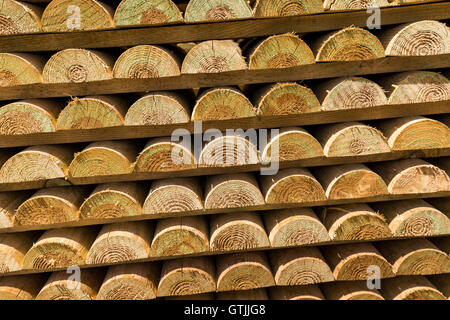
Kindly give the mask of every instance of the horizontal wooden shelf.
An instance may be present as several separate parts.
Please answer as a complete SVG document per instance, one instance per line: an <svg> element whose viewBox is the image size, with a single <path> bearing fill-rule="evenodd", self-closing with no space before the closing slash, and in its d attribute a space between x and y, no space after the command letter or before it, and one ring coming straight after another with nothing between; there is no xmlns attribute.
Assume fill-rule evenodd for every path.
<svg viewBox="0 0 450 320"><path fill-rule="evenodd" d="M0 52L9 52L55 51L67 48L102 48L131 46L143 44L162 44L188 42L216 39L234 39L265 36L289 32L306 33L340 29L352 25L366 28L368 19L371 14L363 10L330 12L299 16L267 18L254 18L230 21L186 24L179 24L159 26L139 26L89 31L81 31L66 33L47 33L0 36ZM381 25L389 25L424 20L442 20L450 18L450 4L447 0L442 2L420 3L391 7L381 8Z"/></svg>
<svg viewBox="0 0 450 320"><path fill-rule="evenodd" d="M429 115L450 113L450 100L433 102L389 105L378 106L367 108L327 111L290 115L244 118L228 120L206 121L202 122L202 132L212 128L224 131L228 129L249 129L274 128L323 124L347 121L354 121L383 119L415 115ZM171 136L175 129L185 129L194 133L194 122L182 124L143 126L126 126L81 130L71 130L23 135L0 136L0 148L27 146L47 144L56 144L114 140L159 137Z"/></svg>
<svg viewBox="0 0 450 320"><path fill-rule="evenodd" d="M199 166L193 169L186 169L177 171L157 172L136 172L128 174L87 177L71 178L65 177L65 179L59 178L53 179L22 182L0 183L0 192L7 191L13 191L37 189L48 187L79 185L89 185L116 182L154 180L174 177L193 177L198 176L226 174L245 172L255 172L260 170L266 166L259 164L248 164L235 166L213 167ZM320 157L304 159L292 161L284 161L279 163L279 169L298 167L315 167L336 165L354 163L365 163L387 161L414 158L430 158L450 156L450 148L445 148L441 149L415 150L390 151L392 152L356 156L338 157Z"/></svg>

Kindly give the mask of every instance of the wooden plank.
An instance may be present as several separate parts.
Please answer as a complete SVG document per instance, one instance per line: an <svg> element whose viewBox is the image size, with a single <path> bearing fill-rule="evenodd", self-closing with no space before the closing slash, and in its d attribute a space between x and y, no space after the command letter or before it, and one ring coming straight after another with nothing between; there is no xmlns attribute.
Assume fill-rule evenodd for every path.
<svg viewBox="0 0 450 320"><path fill-rule="evenodd" d="M161 44L198 41L216 39L233 39L265 36L290 32L306 33L340 29L351 25L361 27L366 27L369 14L364 10L357 10L353 11L334 12L288 17L242 19L242 20L187 24L178 24L162 26L154 26L126 28L116 28L112 30L78 31L67 33L48 33L6 36L0 38L0 52L11 52L54 51L66 48L100 48L130 46L142 44ZM381 25L387 25L396 24L427 19L441 20L450 18L450 3L445 1L433 3L420 4L381 8Z"/></svg>
<svg viewBox="0 0 450 320"><path fill-rule="evenodd" d="M450 54L441 54L443 55L427 56L389 57L370 60L356 61L330 62L312 64L280 69L240 70L217 73L183 74L181 76L143 79L116 79L78 83L40 83L0 88L0 100L6 100L32 98L80 96L106 94L138 92L185 89L190 88L198 88L242 84L268 83L287 81L294 81L356 75L364 75L427 69L445 68L450 66Z"/></svg>

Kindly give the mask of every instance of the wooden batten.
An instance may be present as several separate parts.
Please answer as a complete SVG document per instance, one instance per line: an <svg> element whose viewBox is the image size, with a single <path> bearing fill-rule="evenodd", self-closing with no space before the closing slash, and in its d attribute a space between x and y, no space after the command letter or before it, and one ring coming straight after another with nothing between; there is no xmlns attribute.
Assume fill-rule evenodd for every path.
<svg viewBox="0 0 450 320"><path fill-rule="evenodd" d="M95 300L106 271L100 268L92 268L94 269L83 270L79 281L70 279L71 274L64 271L52 273L47 282L37 295L36 300Z"/></svg>
<svg viewBox="0 0 450 320"><path fill-rule="evenodd" d="M118 183L111 183L98 185L90 195L83 203L80 208L80 219L105 219L136 216L142 214L142 207L145 196L144 188L139 184L135 182L122 182Z"/></svg>
<svg viewBox="0 0 450 320"><path fill-rule="evenodd" d="M264 199L259 188L258 183L254 176L248 173L235 174L214 176L208 176L206 180L205 199L205 209L233 208L250 207L264 204Z"/></svg>
<svg viewBox="0 0 450 320"><path fill-rule="evenodd" d="M252 16L252 11L246 0L231 0L224 2L221 0L190 0L185 10L184 17L186 22L213 21L248 18Z"/></svg>
<svg viewBox="0 0 450 320"><path fill-rule="evenodd" d="M312 284L313 285L297 286L280 286L269 288L269 295L272 300L326 300L318 285Z"/></svg>
<svg viewBox="0 0 450 320"><path fill-rule="evenodd" d="M386 105L388 101L382 87L376 83L368 79L360 77L344 77L335 79L321 81L314 89L324 111L353 109L368 108L381 105Z"/></svg>
<svg viewBox="0 0 450 320"><path fill-rule="evenodd" d="M125 126L143 126L177 124L186 123L190 122L190 117L191 113L187 99L178 93L174 92L153 92L144 95L131 105L125 117Z"/></svg>
<svg viewBox="0 0 450 320"><path fill-rule="evenodd" d="M191 117L192 121L202 121L225 120L255 117L256 115L256 111L253 105L248 99L238 88L230 87L220 87L216 88L213 88L206 90L200 94L194 107Z"/></svg>
<svg viewBox="0 0 450 320"><path fill-rule="evenodd" d="M143 221L128 222L106 225L103 226L92 245L86 257L86 264L116 263L130 261L147 258L149 256L151 240L153 235L153 226L151 222Z"/></svg>
<svg viewBox="0 0 450 320"><path fill-rule="evenodd" d="M329 233L330 239L334 241L365 240L383 239L393 237L385 218L381 214L376 212L366 204L358 203L324 208L321 213L321 218Z"/></svg>
<svg viewBox="0 0 450 320"><path fill-rule="evenodd" d="M69 102L65 108L61 112L58 117L56 125L57 130L75 130L79 129L83 130L101 128L123 126L125 120L124 120L127 109L126 101L114 96L90 96L92 97L75 98Z"/></svg>
<svg viewBox="0 0 450 320"><path fill-rule="evenodd" d="M421 199L409 199L411 200L391 201L371 204L371 207L381 213L386 219L393 236L396 237L417 237L443 235L450 234L450 221L449 216L440 211L428 203Z"/></svg>
<svg viewBox="0 0 450 320"><path fill-rule="evenodd" d="M425 276L400 276L393 278L382 280L381 292L386 300L445 300L446 298Z"/></svg>
<svg viewBox="0 0 450 320"><path fill-rule="evenodd" d="M312 174L305 168L291 168L280 170L276 175L270 176L261 176L261 186L266 203L271 204L294 203L311 202L325 200L326 198L323 188Z"/></svg>
<svg viewBox="0 0 450 320"><path fill-rule="evenodd" d="M208 223L206 217L198 216L192 217L179 217L163 219L157 221L154 236L151 244L150 257L171 257L181 255L197 254L209 251L208 228Z"/></svg>
<svg viewBox="0 0 450 320"><path fill-rule="evenodd" d="M440 274L442 275L438 275L428 276L427 278L446 298L447 296L447 300L450 300L450 276L447 274Z"/></svg>
<svg viewBox="0 0 450 320"><path fill-rule="evenodd" d="M156 2L141 0L122 0L115 11L114 18L114 22L116 26L150 25L158 25L178 22L182 22L183 20L182 14L176 4L171 0L165 0Z"/></svg>
<svg viewBox="0 0 450 320"><path fill-rule="evenodd" d="M136 158L138 150L136 144L128 140L122 141L110 141L94 142L90 144L80 152L76 154L69 167L69 175L71 178L92 177L99 176L124 174L131 173L133 169L133 164Z"/></svg>
<svg viewBox="0 0 450 320"><path fill-rule="evenodd" d="M445 54L450 52L449 33L448 29L445 24L437 21L426 20L399 25L385 30L380 35L380 39L386 49L386 56L419 56Z"/></svg>
<svg viewBox="0 0 450 320"><path fill-rule="evenodd" d="M345 122L317 127L311 132L323 146L324 154L328 157L341 157L367 155L373 154L388 153L391 151L389 146L387 140L380 131L372 127L359 122Z"/></svg>
<svg viewBox="0 0 450 320"><path fill-rule="evenodd" d="M386 195L389 193L386 184L379 175L362 164L348 164L346 165L331 166L314 170L314 174L326 191L326 195L328 199L351 199L371 197L382 195Z"/></svg>
<svg viewBox="0 0 450 320"><path fill-rule="evenodd" d="M132 264L112 266L108 268L105 277L97 295L96 300L150 300L156 298L156 291L160 273L159 266L153 263L142 263L140 264Z"/></svg>
<svg viewBox="0 0 450 320"><path fill-rule="evenodd" d="M263 222L259 214L254 212L235 212L231 213L221 214L211 216L210 225L210 246L212 251L229 251L246 250L258 248L265 248L270 247L270 245L264 226Z"/></svg>
<svg viewBox="0 0 450 320"><path fill-rule="evenodd" d="M322 1L320 0L256 0L255 6L253 12L255 17L266 17L289 16L293 16L309 14L323 12Z"/></svg>
<svg viewBox="0 0 450 320"><path fill-rule="evenodd" d="M34 274L30 275L24 275L12 276L4 277L0 278L0 300L34 300L45 283L48 277L48 274Z"/></svg>
<svg viewBox="0 0 450 320"><path fill-rule="evenodd" d="M93 50L79 49L65 49L54 54L46 63L43 70L42 75L44 83L81 83L94 81L109 80L113 78L112 70L114 62L114 58L106 53ZM60 0L64 2L69 0Z"/></svg>
<svg viewBox="0 0 450 320"><path fill-rule="evenodd" d="M10 103L0 108L0 135L24 135L36 133L43 133L54 132L56 129L56 119L60 111L60 107L57 102L50 100L41 100L34 99L30 100L24 100Z"/></svg>
<svg viewBox="0 0 450 320"><path fill-rule="evenodd" d="M185 74L200 73L214 73L238 70L243 70L247 69L247 65L238 44L236 42L229 40L211 40L209 41L201 42L191 49L187 54L182 64L181 73Z"/></svg>
<svg viewBox="0 0 450 320"><path fill-rule="evenodd" d="M249 56L249 69L276 69L293 67L315 63L315 58L313 53L307 44L295 34L287 33L288 34L276 35L267 38L258 43L251 52Z"/></svg>
<svg viewBox="0 0 450 320"><path fill-rule="evenodd" d="M35 269L42 270L56 268L65 268L71 266L84 264L89 249L94 241L97 234L97 229L89 227L81 228L70 228L54 229L45 231L26 254L23 261L23 269Z"/></svg>
<svg viewBox="0 0 450 320"><path fill-rule="evenodd" d="M384 300L384 299L380 292L376 289L369 289L366 281L334 281L336 282L331 282L321 285L321 289L325 296L327 300Z"/></svg>
<svg viewBox="0 0 450 320"><path fill-rule="evenodd" d="M371 168L381 176L388 186L389 194L404 194L429 193L450 190L450 178L444 170L425 161L420 159L404 159L406 160L401 160L372 164Z"/></svg>
<svg viewBox="0 0 450 320"><path fill-rule="evenodd" d="M179 212L185 212L201 210L203 209L203 199L201 185L198 179L191 177L185 178L173 178L157 180L152 181L152 184L143 206L143 214L157 214Z"/></svg>
<svg viewBox="0 0 450 320"><path fill-rule="evenodd" d="M94 0L52 0L47 6L42 15L42 27L45 32L67 32L71 31L104 29L113 27L114 23L113 19L114 11L110 6L102 2Z"/></svg>
<svg viewBox="0 0 450 320"><path fill-rule="evenodd" d="M153 138L149 140L144 148L137 157L134 167L134 172L165 172L186 170L195 168L197 164L196 160L192 152L191 148L184 146L183 141L179 142L173 142L170 137L161 137L159 138ZM188 143L190 146L190 139Z"/></svg>
<svg viewBox="0 0 450 320"><path fill-rule="evenodd" d="M18 226L31 225L43 225L70 222L79 220L79 209L87 194L85 187L56 187L54 188L50 188L38 190L31 198L23 202L19 207L14 217L14 225Z"/></svg>
<svg viewBox="0 0 450 320"><path fill-rule="evenodd" d="M22 269L23 262L26 252L32 247L33 243L36 239L36 234L32 233L13 233L9 234L0 234L0 274L17 271Z"/></svg>
<svg viewBox="0 0 450 320"><path fill-rule="evenodd" d="M392 1L386 0L360 0L356 1L350 0L324 0L323 5L324 9L332 11L351 10L357 10L366 9L372 7L384 7L393 5ZM397 2L394 2L394 6L395 4Z"/></svg>
<svg viewBox="0 0 450 320"><path fill-rule="evenodd" d="M19 1L9 0L4 0L0 12L0 35L6 35L30 33L42 32L41 18L42 14L42 9L38 6Z"/></svg>
<svg viewBox="0 0 450 320"><path fill-rule="evenodd" d="M29 192L19 191L21 192L4 192L0 193L0 229L13 227L14 223L14 216L17 210L22 203L30 196Z"/></svg>
<svg viewBox="0 0 450 320"><path fill-rule="evenodd" d="M157 292L157 297L174 296L186 296L216 291L215 268L213 260L208 257L198 257L194 258L175 259L163 261L162 270Z"/></svg>
<svg viewBox="0 0 450 320"><path fill-rule="evenodd" d="M376 246L381 253L393 267L393 272L397 275L427 275L445 273L450 273L450 258L447 253L442 251L427 239L418 238L416 239L389 241L376 243Z"/></svg>
<svg viewBox="0 0 450 320"><path fill-rule="evenodd" d="M305 285L325 282L334 281L334 277L330 268L325 261L325 259L320 252L318 248L312 247L308 247L304 248L294 248L282 250L277 250L269 252L269 255L274 275L275 282L277 286L290 286Z"/></svg>
<svg viewBox="0 0 450 320"><path fill-rule="evenodd" d="M339 281L342 280L366 280L375 275L379 278L386 278L394 276L391 265L371 243L356 243L352 244L325 246L320 248L328 264L333 271L334 278Z"/></svg>
<svg viewBox="0 0 450 320"><path fill-rule="evenodd" d="M322 157L324 156L322 147L318 141L308 132L302 128L296 127L286 127L279 129L278 135L271 135L268 143L263 150L260 150L261 156L262 163L275 162L293 161L296 160Z"/></svg>
<svg viewBox="0 0 450 320"><path fill-rule="evenodd" d="M217 293L217 300L269 300L267 293L267 290L264 288L258 288L260 289L255 289L240 291L235 291L221 292Z"/></svg>
<svg viewBox="0 0 450 320"><path fill-rule="evenodd" d="M170 51L162 47L151 45L139 45L131 48L122 53L114 64L113 73L114 78L128 78L135 79L168 77L180 75L180 63L178 57Z"/></svg>
<svg viewBox="0 0 450 320"><path fill-rule="evenodd" d="M40 83L43 81L42 74L45 62L43 58L37 55L22 53L0 53L1 68L0 69L0 87L11 87L21 85Z"/></svg>
<svg viewBox="0 0 450 320"><path fill-rule="evenodd" d="M248 252L244 253L238 253L218 256L216 260L217 268L217 292L228 291L236 291L254 289L272 286L275 285L274 279L266 256L264 252Z"/></svg>
<svg viewBox="0 0 450 320"><path fill-rule="evenodd" d="M37 146L29 147L22 151L14 155L5 162L0 169L0 183L6 183L23 182L53 179L65 179L71 161L75 150L72 145L43 145L41 146Z"/></svg>
<svg viewBox="0 0 450 320"><path fill-rule="evenodd" d="M271 246L276 247L303 246L302 245L325 242L329 241L330 238L324 226L314 212L309 208L297 208L293 209L286 209L267 212L263 214L265 226L267 230Z"/></svg>
<svg viewBox="0 0 450 320"><path fill-rule="evenodd" d="M320 62L343 61L353 61L368 60L382 58L385 56L384 49L379 39L367 30L355 27L349 27L341 30L323 34L323 35L315 38L315 40L311 43L311 47L316 57L316 61Z"/></svg>

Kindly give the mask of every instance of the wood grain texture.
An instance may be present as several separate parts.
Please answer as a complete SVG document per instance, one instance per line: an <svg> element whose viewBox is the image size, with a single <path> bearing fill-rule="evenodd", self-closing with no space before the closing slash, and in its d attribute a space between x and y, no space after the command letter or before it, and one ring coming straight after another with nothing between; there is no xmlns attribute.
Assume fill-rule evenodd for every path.
<svg viewBox="0 0 450 320"><path fill-rule="evenodd" d="M388 300L445 300L446 298L425 276L403 276L383 280L382 283L381 294Z"/></svg>

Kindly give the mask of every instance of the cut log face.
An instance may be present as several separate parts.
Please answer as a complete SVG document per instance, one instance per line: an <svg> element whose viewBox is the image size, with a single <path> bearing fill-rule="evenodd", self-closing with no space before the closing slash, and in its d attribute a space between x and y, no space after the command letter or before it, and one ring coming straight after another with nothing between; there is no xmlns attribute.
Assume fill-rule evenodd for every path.
<svg viewBox="0 0 450 320"><path fill-rule="evenodd" d="M44 274L32 274L30 275L26 275L12 276L4 277L0 278L0 300L34 300L45 283L47 279L48 275Z"/></svg>
<svg viewBox="0 0 450 320"><path fill-rule="evenodd" d="M42 74L44 63L42 58L29 54L0 53L0 65L2 66L0 69L0 87L9 87L21 85L40 83L43 81Z"/></svg>
<svg viewBox="0 0 450 320"><path fill-rule="evenodd" d="M143 0L122 0L115 11L114 20L116 26L141 25L147 25L164 24L176 22L182 22L183 20L182 14L174 2L170 0L165 0L156 2Z"/></svg>
<svg viewBox="0 0 450 320"><path fill-rule="evenodd" d="M155 232L151 245L150 256L153 257L168 257L180 255L185 255L205 252L209 251L208 228L206 217L196 216L194 217L178 217L159 220L156 225Z"/></svg>
<svg viewBox="0 0 450 320"><path fill-rule="evenodd" d="M114 12L109 6L99 1L93 0L52 0L47 6L42 15L42 24L44 32L64 32L82 30L90 30L110 28L114 26L113 16Z"/></svg>
<svg viewBox="0 0 450 320"><path fill-rule="evenodd" d="M4 234L0 235L0 274L17 271L22 269L24 257L28 250L32 247L33 243L36 239L36 235L32 233L12 233L10 234Z"/></svg>
<svg viewBox="0 0 450 320"><path fill-rule="evenodd" d="M257 114L261 116L271 116L286 115L317 112L320 112L320 104L317 98L314 94L311 89L300 85L296 83L277 83L275 84L266 86L262 89L259 97L258 98L257 108L258 108Z"/></svg>
<svg viewBox="0 0 450 320"><path fill-rule="evenodd" d="M0 183L8 183L32 181L45 180L50 179L65 178L66 174L68 170L69 164L73 157L73 153L74 149L69 145L62 146L49 145L39 146L30 147L16 154L7 160L0 169Z"/></svg>
<svg viewBox="0 0 450 320"><path fill-rule="evenodd" d="M29 199L23 202L19 207L14 217L14 225L43 225L61 223L79 220L79 213L78 209L83 202L86 195L86 190L81 187L62 187L58 188L54 188L42 189L38 191Z"/></svg>
<svg viewBox="0 0 450 320"><path fill-rule="evenodd" d="M254 289L272 286L275 285L274 279L268 262L264 252L248 252L244 253L238 253L218 256L216 261L217 265L217 292L228 291L234 291Z"/></svg>
<svg viewBox="0 0 450 320"><path fill-rule="evenodd" d="M101 269L90 269L88 270L84 270L79 282L74 281L69 279L69 274L64 271L52 273L46 284L41 290L35 300L95 300L104 276L104 271Z"/></svg>
<svg viewBox="0 0 450 320"><path fill-rule="evenodd" d="M289 33L288 34L276 35L266 38L257 45L249 57L249 69L273 69L286 68L315 63L315 58L313 53L307 44L296 35Z"/></svg>
<svg viewBox="0 0 450 320"><path fill-rule="evenodd" d="M416 150L431 149L450 148L450 129L445 124L433 119L431 119L419 116L408 117L385 120L380 122L379 127L384 134L388 137L389 146L394 150Z"/></svg>
<svg viewBox="0 0 450 320"><path fill-rule="evenodd" d="M386 105L388 102L387 98L381 86L370 80L359 77L345 77L321 82L317 87L315 91L322 104L322 110L327 111L366 108L382 105Z"/></svg>
<svg viewBox="0 0 450 320"><path fill-rule="evenodd" d="M385 55L383 46L378 38L366 30L354 27L350 27L334 32L329 33L316 39L313 47L317 48L316 61L354 61L375 59L384 57Z"/></svg>
<svg viewBox="0 0 450 320"><path fill-rule="evenodd" d="M448 216L421 199L410 199L412 200L398 201L394 201L379 203L374 203L370 206L376 210L382 213L389 223L389 227L394 237L411 237L430 236L450 234L450 220Z"/></svg>
<svg viewBox="0 0 450 320"><path fill-rule="evenodd" d="M436 72L424 71L413 71L397 74L387 78L383 78L385 87L389 92L389 104L395 104L418 103L423 102L444 101L450 99L450 81L444 76Z"/></svg>
<svg viewBox="0 0 450 320"><path fill-rule="evenodd" d="M323 208L321 217L323 222L329 233L330 238L334 241L361 240L366 240L383 239L393 237L385 218L381 214L377 213L365 204L349 204L333 207Z"/></svg>
<svg viewBox="0 0 450 320"><path fill-rule="evenodd" d="M375 128L371 127L360 122L348 122L344 123L333 124L317 127L313 132L313 134L323 146L324 150L324 154L328 157L346 157L384 153L388 153L391 151L386 138L384 137L382 133Z"/></svg>
<svg viewBox="0 0 450 320"><path fill-rule="evenodd" d="M55 229L46 231L38 240L26 254L23 261L23 269L35 269L42 270L56 268L63 268L75 265L80 265L84 264L88 251L94 241L97 233L95 229L89 228L64 228L62 229Z"/></svg>
<svg viewBox="0 0 450 320"><path fill-rule="evenodd" d="M170 137L164 137L160 138L154 138L149 140L143 150L139 155L134 166L134 172L165 172L186 170L195 168L197 164L196 160L191 150L183 144L183 140L180 142L173 142Z"/></svg>
<svg viewBox="0 0 450 320"><path fill-rule="evenodd" d="M255 109L247 97L244 96L241 91L232 87L224 87L220 88L216 88L208 89L199 96L193 110L192 117L192 121L201 121L222 120L255 117L256 113Z"/></svg>
<svg viewBox="0 0 450 320"><path fill-rule="evenodd" d="M163 299L168 300L184 300L182 301L189 300L199 300L203 301L208 300L216 300L215 294L212 292L207 292L209 293L204 293L191 295L177 296L168 296Z"/></svg>
<svg viewBox="0 0 450 320"><path fill-rule="evenodd" d="M0 228L8 228L13 227L14 223L14 216L17 210L22 203L30 197L28 192L21 191L19 192L4 192L0 193Z"/></svg>
<svg viewBox="0 0 450 320"><path fill-rule="evenodd" d="M281 286L288 286L305 285L325 282L334 281L333 274L319 250L318 248L310 247L308 248L296 248L272 251L270 253L270 259L273 270L276 285Z"/></svg>
<svg viewBox="0 0 450 320"><path fill-rule="evenodd" d="M387 0L324 0L323 7L327 10L333 11L348 10L357 10L366 9L372 7L379 7L392 6L391 1Z"/></svg>
<svg viewBox="0 0 450 320"><path fill-rule="evenodd" d="M75 178L111 175L115 175L131 173L133 167L132 163L135 161L137 153L137 149L134 143L130 141L105 141L101 142L95 142L90 144L82 151L76 154L69 167L69 176Z"/></svg>
<svg viewBox="0 0 450 320"><path fill-rule="evenodd" d="M237 70L242 70L247 69L247 65L242 55L241 50L236 42L229 40L212 40L199 43L188 52L183 62L181 70L182 74L203 73L216 73Z"/></svg>
<svg viewBox="0 0 450 320"><path fill-rule="evenodd" d="M373 169L381 176L388 186L389 193L394 194L405 194L426 193L430 193L450 190L450 179L445 171L420 159L407 159L381 163L379 163L372 165Z"/></svg>
<svg viewBox="0 0 450 320"><path fill-rule="evenodd" d="M147 258L149 256L151 239L153 235L153 227L150 223L142 221L131 222L112 224L103 226L94 242L89 250L86 259L86 264L92 264L115 263Z"/></svg>
<svg viewBox="0 0 450 320"><path fill-rule="evenodd" d="M442 293L426 278L422 276L400 276L394 278L386 279L382 281L381 291L384 297L388 300L444 300L446 299Z"/></svg>
<svg viewBox="0 0 450 320"><path fill-rule="evenodd" d="M248 139L242 135L237 133L234 133L223 136L216 137L205 145L199 157L199 164L205 166L215 167L236 166L252 164L256 164L259 163L259 154L256 145L252 139Z"/></svg>
<svg viewBox="0 0 450 320"><path fill-rule="evenodd" d="M125 117L125 125L127 126L164 125L171 124L188 123L190 120L190 112L187 103L183 97L176 93L168 92L157 92L155 93L150 93L145 95L135 102L129 109Z"/></svg>
<svg viewBox="0 0 450 320"><path fill-rule="evenodd" d="M109 80L113 78L112 73L113 60L110 56L100 52L92 50L80 49L65 49L54 54L46 63L43 70L43 81L46 83L81 83L93 81Z"/></svg>
<svg viewBox="0 0 450 320"><path fill-rule="evenodd" d="M126 104L122 100L115 97L99 96L95 97L74 98L59 114L56 126L58 130L66 130L89 129L122 126L124 125L124 119L126 112Z"/></svg>
<svg viewBox="0 0 450 320"><path fill-rule="evenodd" d="M445 296L447 297L447 300L450 300L450 276L447 274L441 274L443 275L439 275L429 276L427 277L430 282Z"/></svg>
<svg viewBox="0 0 450 320"><path fill-rule="evenodd" d="M253 11L255 17L265 17L288 16L294 16L308 14L323 12L322 1L320 0L257 0Z"/></svg>
<svg viewBox="0 0 450 320"><path fill-rule="evenodd" d="M261 152L262 154L261 158L263 163L275 162L292 161L302 159L307 159L320 157L324 156L322 147L318 141L308 132L302 128L295 127L279 128L279 134L270 137L270 141Z"/></svg>
<svg viewBox="0 0 450 320"><path fill-rule="evenodd" d="M266 212L263 217L269 235L269 239L272 247L278 247L299 246L308 244L326 242L330 240L327 231L314 212L309 208L297 208L295 209L291 209L279 210L271 212Z"/></svg>
<svg viewBox="0 0 450 320"><path fill-rule="evenodd" d="M194 258L176 259L164 261L157 293L157 297L168 296L185 296L216 291L216 282L214 277L215 271L215 266L212 260L208 257L198 257Z"/></svg>
<svg viewBox="0 0 450 320"><path fill-rule="evenodd" d="M420 56L446 54L450 53L449 31L445 24L437 21L427 20L414 22L394 27L383 32L381 38L386 49L386 56Z"/></svg>
<svg viewBox="0 0 450 320"><path fill-rule="evenodd" d="M0 108L0 135L23 135L35 133L54 132L56 125L56 118L60 109L55 102L48 100L27 100L23 101L13 102Z"/></svg>
<svg viewBox="0 0 450 320"><path fill-rule="evenodd" d="M327 300L385 300L381 294L378 290L374 289L369 289L366 281L336 281L321 285L322 291L326 297Z"/></svg>
<svg viewBox="0 0 450 320"><path fill-rule="evenodd" d="M333 272L334 278L337 280L366 280L375 275L379 278L386 278L394 276L391 265L371 243L357 243L353 244L326 246L321 248L322 252Z"/></svg>
<svg viewBox="0 0 450 320"><path fill-rule="evenodd" d="M381 177L363 164L348 164L346 165L332 166L315 170L314 173L317 178L326 190L326 195L328 199L351 199L372 197L389 194L387 186Z"/></svg>
<svg viewBox="0 0 450 320"><path fill-rule="evenodd" d="M143 206L143 214L155 214L179 212L187 212L201 210L203 209L202 191L198 180L194 178L171 178L171 179L152 180L152 185Z"/></svg>
<svg viewBox="0 0 450 320"><path fill-rule="evenodd" d="M96 300L148 300L156 298L157 283L160 273L158 265L150 263L143 263L141 264L130 264L113 266L109 267L105 277L97 295Z"/></svg>
<svg viewBox="0 0 450 320"><path fill-rule="evenodd" d="M280 170L275 176L261 176L261 185L266 203L270 204L293 203L311 202L325 200L326 198L323 188L311 173L307 169L301 168L290 168L288 169Z"/></svg>
<svg viewBox="0 0 450 320"><path fill-rule="evenodd" d="M117 60L114 66L113 72L114 78L131 78L135 79L144 78L155 78L175 76L180 76L180 69L178 61L174 54L163 48L157 46L145 45L139 45L131 48L125 51Z"/></svg>
<svg viewBox="0 0 450 320"><path fill-rule="evenodd" d="M427 239L421 239L417 239L390 241L377 243L376 245L378 249L387 260L393 267L393 272L397 275L426 275L446 273L450 273L450 257Z"/></svg>
<svg viewBox="0 0 450 320"><path fill-rule="evenodd" d="M144 200L144 191L142 187L135 182L122 182L118 183L111 183L99 185L83 203L80 208L80 219L109 219L123 217L128 217L142 214L142 204Z"/></svg>
<svg viewBox="0 0 450 320"><path fill-rule="evenodd" d="M37 6L17 1L9 0L5 0L0 10L0 35L6 35L28 33L33 33L40 32L42 29L40 20L42 13L42 9Z"/></svg>
<svg viewBox="0 0 450 320"><path fill-rule="evenodd" d="M322 293L318 285L313 284L311 285L300 286L296 286L288 287L290 286L280 287L275 287L269 288L269 292L271 300L326 300Z"/></svg>
<svg viewBox="0 0 450 320"><path fill-rule="evenodd" d="M212 251L232 251L245 250L259 248L264 248L271 247L261 218L258 213L252 212L247 212L243 213L239 212L234 212L226 214L212 215L210 222L210 246Z"/></svg>
<svg viewBox="0 0 450 320"><path fill-rule="evenodd" d="M215 21L248 18L252 16L252 12L250 7L245 0L234 0L230 1L216 0L190 0L186 8L184 16L186 22L211 21Z"/></svg>
<svg viewBox="0 0 450 320"><path fill-rule="evenodd" d="M224 208L236 208L257 206L264 204L264 200L255 177L249 174L241 173L242 174L237 174L213 176L207 176L205 195L206 193L205 204L205 209Z"/></svg>
<svg viewBox="0 0 450 320"><path fill-rule="evenodd" d="M259 288L261 289L256 289L240 291L225 292L221 292L217 294L217 300L268 300L268 297L267 292L265 288Z"/></svg>

